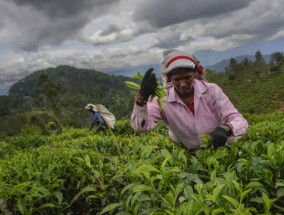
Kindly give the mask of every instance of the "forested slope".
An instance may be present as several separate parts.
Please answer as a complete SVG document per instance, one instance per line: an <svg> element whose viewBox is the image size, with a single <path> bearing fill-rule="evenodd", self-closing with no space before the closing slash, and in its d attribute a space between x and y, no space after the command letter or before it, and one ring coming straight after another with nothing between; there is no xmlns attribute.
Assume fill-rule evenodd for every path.
<svg viewBox="0 0 284 215"><path fill-rule="evenodd" d="M261 56L253 62L249 61L246 58L242 63L238 63L232 58L229 66L225 73L217 73L212 71L208 71L208 80L218 84L232 101L239 111L246 113L268 113L280 109L283 104L284 98L284 63L283 56L276 62L272 61L267 65Z"/></svg>
<svg viewBox="0 0 284 215"><path fill-rule="evenodd" d="M68 66L60 66L55 68L50 68L43 70L37 71L16 83L10 88L9 93L12 94L18 94L24 96L33 96L33 89L37 86L40 76L43 74L47 75L50 79L60 86L60 93L58 94L60 105L65 108L80 108L84 107L86 103L101 103L110 108L111 111L115 112L118 117L125 116L128 112L128 107L129 103L133 98L128 96L130 92L128 88L125 87L123 81L129 79L128 77L109 75L108 74L93 70L81 69Z"/></svg>

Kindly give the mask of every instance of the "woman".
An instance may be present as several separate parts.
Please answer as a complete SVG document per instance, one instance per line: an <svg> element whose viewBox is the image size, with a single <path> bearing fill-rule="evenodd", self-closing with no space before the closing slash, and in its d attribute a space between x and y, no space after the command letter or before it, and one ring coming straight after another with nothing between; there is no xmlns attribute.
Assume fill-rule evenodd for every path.
<svg viewBox="0 0 284 215"><path fill-rule="evenodd" d="M145 74L141 84L140 92L135 96L135 103L131 117L132 127L138 132L144 132L154 128L159 121L164 121L169 130L169 134L174 142L181 143L188 148L195 150L200 149L202 143L200 139L201 135L208 134L212 136L210 144L212 144L215 149L228 143L232 143L244 135L248 127L248 123L233 105L227 96L223 92L220 87L213 83L208 83L205 79L200 76L201 71L198 60L192 55L179 50L172 49L164 52L163 72L168 83L167 92L167 98L164 98L165 106L164 110L160 110L157 102L157 98L150 102L148 100L149 96L154 93L157 86L157 81L153 69L149 69Z"/></svg>

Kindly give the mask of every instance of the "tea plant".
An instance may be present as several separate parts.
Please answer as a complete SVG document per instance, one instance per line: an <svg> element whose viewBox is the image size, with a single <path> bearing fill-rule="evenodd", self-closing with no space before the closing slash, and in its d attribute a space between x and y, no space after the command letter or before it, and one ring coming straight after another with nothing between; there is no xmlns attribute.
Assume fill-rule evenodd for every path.
<svg viewBox="0 0 284 215"><path fill-rule="evenodd" d="M235 144L222 147L217 150L209 148L192 153L180 145L174 145L168 136L165 124L159 124L153 131L142 134L135 133L132 129L129 120L118 121L115 131L99 132L73 128L65 129L60 135L53 134L46 136L42 135L31 127L25 128L19 137L5 139L0 145L0 213L5 214L118 214L122 215L131 214L179 214L284 214L284 136L283 132L284 114L277 113L262 115L248 115L250 125L247 134Z"/></svg>

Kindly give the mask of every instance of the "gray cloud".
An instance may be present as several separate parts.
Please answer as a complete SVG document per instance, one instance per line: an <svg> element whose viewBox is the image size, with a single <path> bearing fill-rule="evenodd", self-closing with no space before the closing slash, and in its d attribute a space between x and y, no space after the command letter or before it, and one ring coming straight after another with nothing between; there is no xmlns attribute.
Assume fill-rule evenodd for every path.
<svg viewBox="0 0 284 215"><path fill-rule="evenodd" d="M101 32L97 35L93 36L87 40L95 46L104 45L116 44L119 43L131 41L143 34L151 33L152 31L151 29L139 27L139 28L134 27L132 28L128 28L120 29L119 27L115 26L112 25Z"/></svg>
<svg viewBox="0 0 284 215"><path fill-rule="evenodd" d="M9 62L1 62L0 79L2 83L0 81L0 89L6 88L21 79L37 70L44 69L50 67L55 67L61 65L70 65L78 68L93 69L100 71L107 71L131 67L159 61L161 54L154 51L149 51L145 49L142 49L131 47L122 49L120 48L109 49L108 51L97 50L81 51L68 50L62 51L57 51L50 53L46 52L36 53L30 53L16 54L12 56L13 60Z"/></svg>
<svg viewBox="0 0 284 215"><path fill-rule="evenodd" d="M1 20L0 27L3 26L0 30L0 39L2 30L2 41L10 44L14 47L22 50L31 51L39 48L45 45L57 45L68 39L74 39L78 38L79 33L83 27L93 19L97 18L104 15L112 9L119 0L98 0L94 1L90 0L81 1L73 0L50 0L46 1L42 0L13 0L9 1L7 0L0 3L0 16Z"/></svg>
<svg viewBox="0 0 284 215"><path fill-rule="evenodd" d="M181 36L181 32L176 28L172 27L169 29L165 30L161 30L161 32L158 32L156 36L152 38L152 40L150 43L150 47L156 47L164 49L171 49L180 46L184 45L193 38L190 37L186 39L188 40L182 40Z"/></svg>
<svg viewBox="0 0 284 215"><path fill-rule="evenodd" d="M83 68L92 68L104 71L160 62L162 49L177 48L187 50L193 53L206 50L215 51L219 53L249 44L260 44L268 40L284 37L284 4L279 0L254 0L250 1L244 0L235 1L213 0L180 0L174 1L164 0L37 0L1 0L0 5L0 81L0 87L17 80L38 69L65 64ZM210 55L212 63L214 57Z"/></svg>
<svg viewBox="0 0 284 215"><path fill-rule="evenodd" d="M235 8L237 10L225 10L223 14L218 10L213 10L213 5L212 8L213 14L205 13L208 16L212 17L206 19L203 10L200 16L203 19L192 19L174 25L170 25L171 22L163 22L161 17L157 16L153 22L150 15L145 15L145 19L150 23L168 23L170 26L159 25L161 27L153 37L151 47L158 47L162 48L187 46L196 51L199 50L209 49L216 50L225 50L254 41L266 39L272 37L284 28L284 14L280 11L284 11L284 4L278 1L270 2L263 0L257 0L255 1L251 1L247 7L239 7L247 5L245 3L231 6L230 9ZM176 20L174 11L165 19L172 18ZM222 9L221 5L216 4L221 1L214 1L214 5ZM205 1L199 1L195 3L200 4L199 6L195 5L196 8L201 7L201 4ZM176 37L172 38L173 33L169 32L175 32ZM192 16L190 10L188 15L184 17ZM152 10L145 13L154 13ZM152 7L148 5L144 7ZM230 15L226 12L230 11ZM177 38L179 34L181 38ZM183 5L186 9L186 4ZM140 11L141 14L144 11Z"/></svg>
<svg viewBox="0 0 284 215"><path fill-rule="evenodd" d="M284 11L284 4L277 1L272 4L269 2L263 0L259 0L254 2L247 8L239 10L238 13L234 13L227 19L217 19L210 21L212 22L203 23L204 30L203 35L212 36L216 38L220 38L227 37L230 35L249 35L256 39L265 39L274 34L283 28L284 18L284 14L280 11Z"/></svg>
<svg viewBox="0 0 284 215"><path fill-rule="evenodd" d="M254 0L252 1L242 0L226 3L222 0L201 0L197 1L189 0L179 0L175 2L168 0L138 0L135 4L131 1L125 0L98 0L94 1L90 0L81 1L73 0L7 0L0 3L0 40L10 44L16 48L28 51L32 51L45 46L55 46L60 44L66 40L78 40L98 46L121 43L131 41L142 35L149 34L154 34L149 47L168 48L184 45L202 37L226 38L233 34L248 35L248 38L265 38L277 33L283 26L283 5L278 1L269 2L262 0ZM94 28L93 32L100 32L91 36L87 34L82 34L82 29L94 20L100 17L109 15L112 16L113 23L108 23L97 28ZM130 11L123 11L126 7ZM174 28L174 35L170 32ZM132 24L125 25L126 21ZM275 14L270 12L275 10ZM118 4L123 2L122 6Z"/></svg>
<svg viewBox="0 0 284 215"><path fill-rule="evenodd" d="M75 0L11 0L11 1L20 6L32 7L33 8L37 10L42 12L52 18L68 17L76 16L79 14L87 12L85 11L90 11L94 9L95 8L101 8L105 6L108 6L114 3L119 2L119 0L85 0L81 1Z"/></svg>
<svg viewBox="0 0 284 215"><path fill-rule="evenodd" d="M133 15L133 19L138 22L143 21L147 22L153 26L159 28L195 19L213 17L219 15L223 15L228 12L234 11L242 8L247 7L250 1L244 0L225 2L224 0L210 0L212 1L205 0L201 0L197 1L193 0L178 0L174 2L171 0L153 0L146 3L144 1L140 1L140 3L136 8Z"/></svg>
<svg viewBox="0 0 284 215"><path fill-rule="evenodd" d="M104 36L117 32L121 31L123 28L118 26L114 24L110 24L108 27L101 31L102 32L98 35L100 36Z"/></svg>

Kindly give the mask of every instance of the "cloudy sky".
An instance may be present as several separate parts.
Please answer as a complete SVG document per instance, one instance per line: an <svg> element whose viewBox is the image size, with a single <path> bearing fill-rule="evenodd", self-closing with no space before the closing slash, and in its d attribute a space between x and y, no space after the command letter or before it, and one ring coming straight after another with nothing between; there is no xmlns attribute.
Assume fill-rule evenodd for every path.
<svg viewBox="0 0 284 215"><path fill-rule="evenodd" d="M65 64L81 68L90 68L105 72L162 62L162 50L176 48L193 53L200 59L203 65L213 64L223 59L245 54L254 54L258 49L264 54L269 54L276 51L284 51L284 0L240 0L236 1L218 0L119 0L0 0L0 89L8 88L12 84L36 70Z"/></svg>

